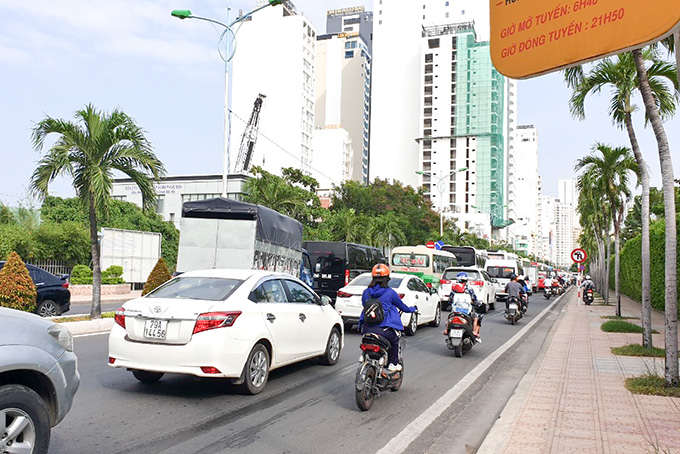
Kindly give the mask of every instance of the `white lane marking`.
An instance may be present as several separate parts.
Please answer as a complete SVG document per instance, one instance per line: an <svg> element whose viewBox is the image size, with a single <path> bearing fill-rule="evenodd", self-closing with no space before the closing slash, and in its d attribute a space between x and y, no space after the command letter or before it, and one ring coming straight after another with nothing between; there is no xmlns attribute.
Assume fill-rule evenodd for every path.
<svg viewBox="0 0 680 454"><path fill-rule="evenodd" d="M544 318L552 307L556 305L563 295L561 295L550 305L545 308L542 312L514 336L485 359L461 380L408 425L380 450L375 454L397 454L405 452L409 445L416 439L446 410L502 355L506 351L519 341L530 328Z"/></svg>
<svg viewBox="0 0 680 454"><path fill-rule="evenodd" d="M110 332L110 330L109 330L101 332L93 333L82 334L74 335L73 334L73 338L75 338L88 337L102 335L111 333Z"/></svg>

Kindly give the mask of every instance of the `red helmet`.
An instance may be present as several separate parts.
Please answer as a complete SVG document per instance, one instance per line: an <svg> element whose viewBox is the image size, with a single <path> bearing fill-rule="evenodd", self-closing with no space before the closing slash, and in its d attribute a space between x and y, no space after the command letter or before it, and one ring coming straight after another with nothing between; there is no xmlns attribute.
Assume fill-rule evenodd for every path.
<svg viewBox="0 0 680 454"><path fill-rule="evenodd" d="M375 277L385 277L389 276L390 272L390 270L388 266L384 264L380 263L375 265L372 269L372 276Z"/></svg>

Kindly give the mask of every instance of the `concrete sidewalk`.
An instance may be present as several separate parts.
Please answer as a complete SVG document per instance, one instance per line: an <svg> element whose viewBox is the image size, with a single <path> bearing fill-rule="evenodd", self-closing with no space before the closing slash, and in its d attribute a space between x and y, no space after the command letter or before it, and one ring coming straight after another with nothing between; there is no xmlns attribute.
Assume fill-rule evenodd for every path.
<svg viewBox="0 0 680 454"><path fill-rule="evenodd" d="M125 302L135 298L141 297L142 290L135 290L128 293L121 294L101 295L101 302ZM86 295L71 295L71 304L74 305L87 304L91 304L92 298L91 293Z"/></svg>
<svg viewBox="0 0 680 454"><path fill-rule="evenodd" d="M641 334L604 333L599 327L605 320L600 317L615 314L615 306L578 304L577 292L571 292L551 335L536 360L523 379L478 451L483 454L586 453L680 453L680 398L635 395L624 389L625 378L643 375L654 371L663 377L664 371L664 359L615 356L609 348L635 343L642 344ZM652 318L653 326L660 333L652 335L655 347L664 347L664 320L662 312L655 311ZM622 298L622 315L640 318L641 305L627 298ZM629 320L639 325L641 320Z"/></svg>

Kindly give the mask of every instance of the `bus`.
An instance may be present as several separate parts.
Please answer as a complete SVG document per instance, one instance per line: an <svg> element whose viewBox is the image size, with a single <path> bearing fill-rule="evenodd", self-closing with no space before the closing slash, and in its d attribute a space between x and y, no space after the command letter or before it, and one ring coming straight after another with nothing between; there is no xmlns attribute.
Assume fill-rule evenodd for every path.
<svg viewBox="0 0 680 454"><path fill-rule="evenodd" d="M505 251L506 250L496 250L489 249L487 252L487 259L512 260L519 260L519 256L517 254Z"/></svg>
<svg viewBox="0 0 680 454"><path fill-rule="evenodd" d="M441 249L454 254L458 262L458 266L465 267L475 267L484 269L487 258L486 251L482 250L478 250L471 246L458 246L444 245Z"/></svg>
<svg viewBox="0 0 680 454"><path fill-rule="evenodd" d="M449 252L426 247L422 245L417 246L404 246L393 248L390 263L393 272L412 274L416 275L421 278L430 289L436 290L439 286L444 272L447 267L457 266L458 263L455 255Z"/></svg>

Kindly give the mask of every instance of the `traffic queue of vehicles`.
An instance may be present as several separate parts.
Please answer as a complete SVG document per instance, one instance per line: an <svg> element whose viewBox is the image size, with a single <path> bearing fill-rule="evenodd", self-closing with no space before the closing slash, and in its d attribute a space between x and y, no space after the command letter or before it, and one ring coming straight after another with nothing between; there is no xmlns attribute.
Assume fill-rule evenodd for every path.
<svg viewBox="0 0 680 454"><path fill-rule="evenodd" d="M417 312L401 314L406 335L414 335L421 325L439 327L443 310L450 305L451 284L462 270L468 273L470 282L485 310L494 309L502 279L519 270L510 263L495 263L475 248L444 246L441 250L424 246L396 247L387 260L377 248L352 243L330 242L302 242L302 226L296 221L263 207L221 198L184 203L182 216L177 275L143 297L126 302L116 311L109 337L108 366L128 370L140 382L152 385L168 373L229 379L248 395L263 391L271 370L316 357L323 365L336 365L344 345L345 332L358 322L363 308L361 296L371 280L370 268L377 263L388 263L392 269L389 284L407 305L419 307ZM47 452L50 428L67 414L79 383L71 333L55 323L9 309L0 309L0 324L10 322L13 328L34 332L29 343L16 343L9 328L0 330L0 393L0 412L6 416L6 424L22 426L22 430L2 439L4 451L27 445L28 452ZM29 264L28 269L38 289L38 312L43 316L60 315L69 309L68 282ZM363 393L361 409L367 409L379 387L399 390L402 374L381 382L368 394ZM384 348L379 340L365 351L363 358L380 363ZM14 358L22 358L20 371ZM457 344L449 344L460 355Z"/></svg>

